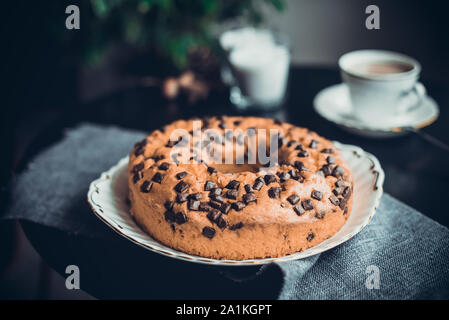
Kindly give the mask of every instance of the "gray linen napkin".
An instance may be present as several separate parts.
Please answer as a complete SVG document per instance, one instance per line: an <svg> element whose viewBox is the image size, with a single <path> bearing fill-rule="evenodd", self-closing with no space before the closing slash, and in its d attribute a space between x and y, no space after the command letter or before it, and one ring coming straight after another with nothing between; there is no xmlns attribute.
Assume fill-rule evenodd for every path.
<svg viewBox="0 0 449 320"><path fill-rule="evenodd" d="M374 218L368 226L352 239L334 249L306 259L276 264L284 276L282 288L279 295L279 299L402 299L449 298L449 230L390 196L385 194ZM23 219L59 229L72 234L94 237L101 237L110 231L90 211L85 200L89 183L127 154L134 143L144 137L143 133L111 127L105 127L88 124L84 124L67 132L65 138L36 157L18 178L13 189L12 205L2 218L15 219Z"/></svg>

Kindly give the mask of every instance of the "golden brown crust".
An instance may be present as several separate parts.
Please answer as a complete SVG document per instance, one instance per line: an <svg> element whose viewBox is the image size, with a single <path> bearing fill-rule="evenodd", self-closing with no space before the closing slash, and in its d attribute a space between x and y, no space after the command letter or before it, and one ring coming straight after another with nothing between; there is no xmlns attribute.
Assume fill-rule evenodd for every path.
<svg viewBox="0 0 449 320"><path fill-rule="evenodd" d="M140 226L160 242L177 250L205 257L242 260L255 258L278 257L304 250L319 243L335 234L343 225L350 214L352 205L352 178L349 170L341 156L331 142L306 129L269 119L249 117L214 117L203 121L203 127L214 128L222 132L224 127L231 129L236 128L244 130L249 128L266 129L276 128L282 132L283 143L278 150L281 164L269 169L269 173L244 167L249 171L234 170L231 165L224 171L211 172L205 164L176 164L170 156L171 148L168 143L172 130L181 128L191 131L193 121L180 120L153 132L142 142L138 143L130 154L129 167L129 194L132 215ZM243 209L232 208L225 214L218 209L215 215L208 213L214 209L209 206L206 211L189 210L189 201L177 203L178 192L174 189L181 180L189 186L185 192L190 195L200 193L200 201L205 208L210 200L210 191L205 191L205 181L211 181L221 188L225 203L248 202ZM288 177L283 181L275 174L276 181L262 186L260 190L253 190L255 201L247 196L246 184L253 186L256 179L270 173L291 172L299 173L299 178ZM228 183L234 180L241 182L234 199L226 197ZM310 200L313 206L312 210L304 210ZM166 209L167 202L175 202L171 209ZM176 174L187 172L186 176L179 179ZM301 151L305 151L306 156L297 156ZM295 204L296 198L291 195L298 195L300 200ZM226 168L209 162L210 166ZM326 153L327 149L331 149L334 153ZM318 190L321 195L311 193ZM317 142L313 149L313 140ZM295 161L302 161L303 166ZM193 203L191 208L198 208ZM341 186L336 185L338 180Z"/></svg>

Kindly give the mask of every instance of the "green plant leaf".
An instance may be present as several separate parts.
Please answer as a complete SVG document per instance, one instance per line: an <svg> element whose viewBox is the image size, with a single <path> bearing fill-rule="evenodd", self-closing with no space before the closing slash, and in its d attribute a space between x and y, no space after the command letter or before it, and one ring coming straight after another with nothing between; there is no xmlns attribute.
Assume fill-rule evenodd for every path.
<svg viewBox="0 0 449 320"><path fill-rule="evenodd" d="M271 3L275 9L279 11L283 11L285 8L285 2L281 0L266 0L266 1Z"/></svg>
<svg viewBox="0 0 449 320"><path fill-rule="evenodd" d="M108 7L105 0L91 0L92 7L95 14L99 17L104 17L107 15L108 11Z"/></svg>

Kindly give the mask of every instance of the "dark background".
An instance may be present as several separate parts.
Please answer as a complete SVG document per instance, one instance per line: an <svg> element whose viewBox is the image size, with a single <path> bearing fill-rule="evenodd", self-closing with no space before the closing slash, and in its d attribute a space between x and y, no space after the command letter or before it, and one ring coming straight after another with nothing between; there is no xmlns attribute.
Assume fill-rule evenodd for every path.
<svg viewBox="0 0 449 320"><path fill-rule="evenodd" d="M351 50L367 48L388 49L405 53L416 58L423 65L422 80L442 110L440 119L426 131L449 143L448 82L449 61L447 7L444 1L420 1L392 0L374 1L342 0L287 1L288 9L284 14L270 13L267 23L279 28L291 37L293 50L293 66L290 82L289 98L283 110L290 122L309 127L329 138L359 145L378 156L387 173L385 190L401 200L443 224L449 226L446 206L449 183L448 154L438 150L416 137L407 137L384 141L371 140L350 135L319 118L313 111L311 102L317 92L328 85L340 82L335 63L341 54ZM65 29L65 5L80 3L76 1L45 1L40 2L20 1L2 2L0 12L1 69L0 130L3 143L0 161L0 211L8 207L10 186L32 156L59 139L64 128L72 126L81 121L89 121L116 125L149 131L164 123L181 117L210 114L235 113L227 101L227 91L214 93L208 101L192 106L185 105L183 101L169 102L155 89L124 86L121 80L133 72L134 68L129 59L129 50L120 46L111 53L106 64L99 69L92 69L79 63L76 47L62 45L53 34L51 28ZM5 268L33 250L24 250L19 244L26 242L14 223L0 223L0 272L4 273ZM370 4L378 4L381 14L381 30L365 30L365 7ZM150 72L154 71L150 62L144 60L138 65ZM81 30L63 32L79 32L79 37L83 37L83 5L81 5ZM15 297L30 297L29 293L17 292ZM49 29L48 21L60 21ZM39 268L39 260L34 260L35 268ZM3 291L0 297L12 297ZM37 277L42 281L42 272Z"/></svg>

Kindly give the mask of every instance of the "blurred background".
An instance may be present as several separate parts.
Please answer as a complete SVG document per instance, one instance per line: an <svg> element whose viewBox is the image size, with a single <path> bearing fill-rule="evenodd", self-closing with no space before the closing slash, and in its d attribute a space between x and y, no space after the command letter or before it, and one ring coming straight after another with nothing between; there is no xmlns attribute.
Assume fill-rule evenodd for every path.
<svg viewBox="0 0 449 320"><path fill-rule="evenodd" d="M2 1L0 13L2 95L1 100L1 131L3 142L0 172L2 182L0 209L5 210L8 205L10 186L32 156L42 150L44 140L46 145L57 141L61 136L54 134L56 128L63 128L71 125L80 119L131 127L147 131L154 129L148 119L139 119L142 108L162 122L171 119L171 115L194 115L197 109L227 101L228 92L220 77L220 69L223 53L218 46L217 34L232 25L266 26L279 30L290 38L292 68L302 69L335 70L338 58L346 52L358 49L386 49L405 53L419 60L423 67L422 78L424 83L448 89L449 51L447 13L444 1L379 0L375 1L353 0L92 0L77 1L46 0L37 2L23 1ZM91 298L86 292L65 290L64 279L47 266L27 240L18 222L0 222L0 298ZM365 7L375 3L380 9L380 30L366 30L365 25ZM80 8L80 30L66 30L66 7L73 4ZM97 113L106 98L121 104L115 110L113 106L105 112ZM297 95L301 95L299 84L308 80L290 83ZM288 105L287 108L303 108L312 109L312 105ZM142 95L152 97L142 105Z"/></svg>

